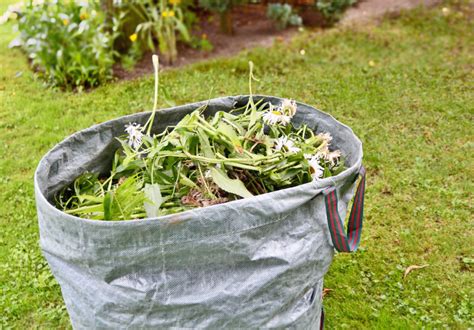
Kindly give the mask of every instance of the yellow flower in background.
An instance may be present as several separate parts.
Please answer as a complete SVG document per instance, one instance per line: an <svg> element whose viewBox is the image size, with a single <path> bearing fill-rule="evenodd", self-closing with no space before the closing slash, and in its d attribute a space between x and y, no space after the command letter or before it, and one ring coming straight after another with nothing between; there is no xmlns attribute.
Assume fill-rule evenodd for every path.
<svg viewBox="0 0 474 330"><path fill-rule="evenodd" d="M169 0L169 3L172 5L179 5L181 2L181 0Z"/></svg>
<svg viewBox="0 0 474 330"><path fill-rule="evenodd" d="M86 20L89 16L87 12L84 12L80 14L80 19L82 20Z"/></svg>
<svg viewBox="0 0 474 330"><path fill-rule="evenodd" d="M62 21L65 26L69 25L69 19L65 19L67 18L63 19Z"/></svg>
<svg viewBox="0 0 474 330"><path fill-rule="evenodd" d="M137 34L135 33L131 35L130 34L129 38L131 42L135 42L137 39Z"/></svg>
<svg viewBox="0 0 474 330"><path fill-rule="evenodd" d="M167 17L174 17L175 15L174 11L172 10L166 10L162 12L162 17L166 18Z"/></svg>
<svg viewBox="0 0 474 330"><path fill-rule="evenodd" d="M207 40L208 38L207 34L205 33L204 32L201 36L201 37L203 40Z"/></svg>
<svg viewBox="0 0 474 330"><path fill-rule="evenodd" d="M377 64L372 60L371 59L368 63L368 65L371 67L373 67Z"/></svg>

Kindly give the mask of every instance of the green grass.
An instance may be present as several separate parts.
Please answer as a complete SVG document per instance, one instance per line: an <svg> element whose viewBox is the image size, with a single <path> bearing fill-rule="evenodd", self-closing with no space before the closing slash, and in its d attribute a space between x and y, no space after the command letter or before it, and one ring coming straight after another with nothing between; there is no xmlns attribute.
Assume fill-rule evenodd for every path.
<svg viewBox="0 0 474 330"><path fill-rule="evenodd" d="M293 98L316 106L352 127L363 142L368 176L365 226L360 250L352 255L337 255L326 278L325 287L333 289L324 301L328 328L440 328L446 326L459 329L473 327L473 287L472 260L474 256L472 195L473 189L473 89L474 47L472 11L451 4L449 16L444 16L440 7L406 13L396 19L387 19L378 27L361 27L352 30L336 29L323 33L304 32L290 45L276 44L271 50L255 49L233 58L217 60L165 72L161 80L177 105L222 95L247 93L247 61L254 60L260 80L256 92ZM38 246L38 232L33 193L33 173L40 158L54 145L73 132L102 121L151 108L153 84L151 76L136 80L111 84L83 94L65 93L44 88L29 70L26 59L19 51L5 48L12 38L11 25L0 25L0 327L27 328L69 327L69 322L59 288L52 276ZM430 266L412 272L403 280L404 269L413 264ZM5 9L7 1L1 1L0 10Z"/></svg>

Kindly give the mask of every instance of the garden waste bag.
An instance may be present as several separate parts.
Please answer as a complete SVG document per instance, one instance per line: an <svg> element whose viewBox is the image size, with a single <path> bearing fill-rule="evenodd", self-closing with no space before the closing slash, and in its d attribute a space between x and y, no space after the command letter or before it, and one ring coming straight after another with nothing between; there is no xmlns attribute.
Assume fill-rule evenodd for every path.
<svg viewBox="0 0 474 330"><path fill-rule="evenodd" d="M230 202L151 219L123 221L103 221L82 219L62 212L54 206L54 194L84 172L105 173L110 170L111 160L119 144L115 137L123 135L125 125L132 121L144 125L151 113L134 114L100 124L72 135L53 148L40 162L35 175L35 190L39 223L41 248L61 289L73 327L78 329L87 328L280 328L317 329L321 327L323 278L333 258L335 250L349 252L356 250L360 238L362 226L365 174L362 164L362 144L349 127L338 122L331 116L299 102L298 110L293 119L294 124L305 123L316 132L328 132L333 136L332 145L340 149L345 158L347 169L335 176L290 188ZM247 105L248 96L220 98L158 111L154 123L153 132L160 132L200 106L207 104L205 115ZM255 101L263 99L277 105L283 100L275 97L254 96ZM354 195L354 202L344 231L344 221L349 203Z"/></svg>

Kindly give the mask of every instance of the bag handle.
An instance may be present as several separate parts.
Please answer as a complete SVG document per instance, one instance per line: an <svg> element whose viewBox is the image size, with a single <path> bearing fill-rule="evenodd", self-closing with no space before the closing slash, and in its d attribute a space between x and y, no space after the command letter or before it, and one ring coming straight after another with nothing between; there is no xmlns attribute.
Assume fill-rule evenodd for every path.
<svg viewBox="0 0 474 330"><path fill-rule="evenodd" d="M356 192L348 223L347 234L344 233L344 225L338 213L338 200L336 188L334 187L329 188L323 192L325 200L327 218L330 232L333 244L336 250L340 252L352 252L356 251L359 245L363 223L363 210L365 190L365 186L366 170L362 165L359 171L361 179Z"/></svg>

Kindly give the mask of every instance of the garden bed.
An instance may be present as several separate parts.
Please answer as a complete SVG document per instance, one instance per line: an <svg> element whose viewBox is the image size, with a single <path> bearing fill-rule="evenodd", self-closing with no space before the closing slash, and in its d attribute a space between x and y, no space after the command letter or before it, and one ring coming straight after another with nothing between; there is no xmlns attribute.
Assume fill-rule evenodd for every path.
<svg viewBox="0 0 474 330"><path fill-rule="evenodd" d="M20 47L29 58L31 66L47 85L67 90L82 90L95 87L114 78L129 79L151 71L150 65L142 60L152 53L160 54L162 62L174 67L211 57L232 55L243 49L258 46L270 46L276 40L283 41L293 35L297 26L329 26L338 20L345 9L354 4L358 0L327 0L311 1L285 3L263 1L259 4L250 4L245 0L223 2L211 0L189 1L143 0L135 3L119 2L59 2L47 1L39 3L18 4L10 6L0 17L0 24L12 20L18 22L14 29L20 32L19 36L10 43L10 47Z"/></svg>
<svg viewBox="0 0 474 330"><path fill-rule="evenodd" d="M199 22L193 34L199 37L206 36L214 48L210 51L203 51L183 44L179 45L177 61L172 64L166 63L162 63L162 67L177 67L208 59L219 57L224 57L234 55L243 50L259 46L269 47L275 42L288 42L297 32L298 28L289 28L285 30L279 30L274 26L273 22L266 17L265 11L261 9L253 10L247 10L245 8L233 11L235 30L233 35L224 34L220 30L218 16L211 16L200 13ZM153 72L153 67L149 59L152 53L148 51L132 70L126 70L118 63L114 68L114 76L119 79L132 79Z"/></svg>

